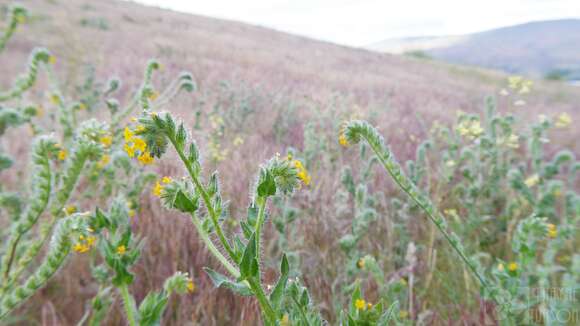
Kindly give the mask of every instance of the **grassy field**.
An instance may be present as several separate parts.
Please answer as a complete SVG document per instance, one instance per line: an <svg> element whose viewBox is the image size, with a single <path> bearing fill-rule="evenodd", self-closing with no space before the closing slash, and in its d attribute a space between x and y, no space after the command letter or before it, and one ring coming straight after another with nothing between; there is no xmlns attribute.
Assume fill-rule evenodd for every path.
<svg viewBox="0 0 580 326"><path fill-rule="evenodd" d="M338 140L344 120L363 119L376 126L413 181L446 216L468 253L477 255L486 274L507 289L519 280L522 286L547 286L533 283L550 263L563 268L548 275L549 287L578 286L578 198L579 184L574 165L580 152L580 130L573 124L580 119L580 88L557 82L535 81L529 92L521 91L526 80L515 83L502 73L344 47L235 22L172 12L120 1L21 1L31 13L0 55L0 89L7 89L26 67L26 58L35 46L47 47L56 59L53 68L65 101L79 101L85 106L74 114L73 127L90 118L111 121L104 101L113 97L127 104L142 82L144 69L152 57L164 67L155 71L152 84L162 90L182 71L190 71L197 90L181 93L164 108L184 124L202 154L204 181L215 170L219 171L220 191L229 215L222 224L227 234L240 233L240 222L252 197L260 165L276 155L290 152L303 163L313 181L298 188L292 197L277 195L272 198L263 231L261 273L264 285L275 285L282 252L288 253L291 274L309 289L313 306L331 325L339 324L340 312L347 308L356 283L363 289L365 300L374 304L383 299L387 307L398 300L397 318L401 324L497 324L491 298L481 296L479 284L415 203L402 193L373 157L372 147L352 145L343 149ZM226 272L209 252L185 214L164 208L153 192L156 178L146 177L150 173L178 180L187 173L174 150L146 167L138 165L123 180L88 167L67 203L79 211L107 210L113 196L106 196L108 181L116 195L140 180L145 184L131 199L131 231L145 240L140 259L130 268L136 278L129 288L138 302L177 271L188 272L196 285L193 294L170 297L162 325L255 325L263 322L256 298L236 296L227 289L215 289L203 266ZM56 275L8 318L16 324L75 325L89 311L90 301L101 288L92 268L102 260L94 253L73 253ZM2 149L17 163L1 172L2 190L26 194L33 135L53 133L65 145L67 135L59 119L59 104L52 98L54 83L41 69L38 82L24 99L14 99L10 106L32 103L43 111L32 119L35 131L25 126L8 129L0 140ZM523 222L555 224L559 232L556 241L534 240L533 260L515 246ZM492 162L479 139L491 133L494 117L502 128L493 145L504 165ZM120 298L116 293L103 325L124 325L126 315ZM564 148L571 162L553 175L545 174L546 166ZM116 75L123 85L112 97L92 93ZM498 262L508 263L518 261L522 273L497 275ZM0 209L3 243L9 236L10 213ZM125 154L120 133L110 152L113 162ZM555 189L558 180L560 196L547 203L546 194ZM488 96L495 98L497 112L490 115ZM135 127L128 116L119 125ZM443 130L456 134L455 145ZM292 325L303 325L290 314ZM469 121L481 121L482 131ZM545 316L534 321L549 324ZM563 112L572 122L561 121ZM549 220L530 220L532 215ZM9 8L0 3L3 14Z"/></svg>

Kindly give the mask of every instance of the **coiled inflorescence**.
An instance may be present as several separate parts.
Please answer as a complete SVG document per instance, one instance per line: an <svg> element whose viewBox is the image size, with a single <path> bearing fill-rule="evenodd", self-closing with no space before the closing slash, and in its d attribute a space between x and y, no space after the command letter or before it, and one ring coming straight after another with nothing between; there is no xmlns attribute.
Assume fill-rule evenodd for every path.
<svg viewBox="0 0 580 326"><path fill-rule="evenodd" d="M45 259L33 275L28 278L22 285L16 287L2 297L0 304L0 320L8 314L13 309L30 297L39 289L44 286L63 264L70 251L71 245L71 234L80 230L86 229L85 222L85 217L81 214L74 214L59 221L54 231Z"/></svg>
<svg viewBox="0 0 580 326"><path fill-rule="evenodd" d="M35 48L31 54L27 68L27 72L17 78L13 85L9 90L5 91L0 91L0 102L6 101L15 98L19 96L32 87L36 81L38 75L39 63L48 64L54 61L54 57L44 48Z"/></svg>
<svg viewBox="0 0 580 326"><path fill-rule="evenodd" d="M385 169L399 187L425 212L428 217L436 226L455 251L485 289L499 305L499 300L495 297L495 293L477 267L477 263L471 258L466 255L464 248L458 236L448 230L446 220L427 196L421 192L413 182L404 174L403 170L386 144L383 137L379 134L377 130L366 121L355 120L349 122L341 127L339 138L339 143L344 146L358 143L364 139L369 145Z"/></svg>
<svg viewBox="0 0 580 326"><path fill-rule="evenodd" d="M0 38L0 52L2 52L9 40L16 30L18 25L22 23L26 20L27 15L27 11L25 8L18 6L14 6L11 11L11 15L9 25L5 29L4 34Z"/></svg>

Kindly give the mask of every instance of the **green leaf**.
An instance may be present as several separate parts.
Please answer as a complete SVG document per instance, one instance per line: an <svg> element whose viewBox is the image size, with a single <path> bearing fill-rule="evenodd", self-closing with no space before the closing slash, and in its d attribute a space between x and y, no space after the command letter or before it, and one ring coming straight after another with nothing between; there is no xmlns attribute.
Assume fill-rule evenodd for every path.
<svg viewBox="0 0 580 326"><path fill-rule="evenodd" d="M388 325L389 323L393 318L395 312L399 305L399 301L394 301L389 307L381 316L378 322L378 325Z"/></svg>
<svg viewBox="0 0 580 326"><path fill-rule="evenodd" d="M240 279L246 279L255 276L257 273L256 248L255 232L251 236L249 241L245 249L242 257L242 261L240 263Z"/></svg>
<svg viewBox="0 0 580 326"><path fill-rule="evenodd" d="M205 267L204 266L204 270L208 275L211 279L215 287L220 288L218 287L223 287L227 288L231 290L235 293L244 296L251 296L252 294L251 290L245 283L241 282L236 282L232 281L225 276L209 268Z"/></svg>
<svg viewBox="0 0 580 326"><path fill-rule="evenodd" d="M173 206L182 212L187 213L192 213L196 211L198 207L198 199L196 198L192 199L187 196L180 190L179 189L176 193Z"/></svg>
<svg viewBox="0 0 580 326"><path fill-rule="evenodd" d="M260 184L258 187L257 191L259 196L264 198L266 197L275 195L276 191L276 184L274 178L271 173L267 171L264 179Z"/></svg>
<svg viewBox="0 0 580 326"><path fill-rule="evenodd" d="M272 305L274 309L278 309L283 294L285 290L288 278L289 270L289 264L287 259L286 254L283 254L280 268L281 274L279 279L274 289L270 295L270 300Z"/></svg>

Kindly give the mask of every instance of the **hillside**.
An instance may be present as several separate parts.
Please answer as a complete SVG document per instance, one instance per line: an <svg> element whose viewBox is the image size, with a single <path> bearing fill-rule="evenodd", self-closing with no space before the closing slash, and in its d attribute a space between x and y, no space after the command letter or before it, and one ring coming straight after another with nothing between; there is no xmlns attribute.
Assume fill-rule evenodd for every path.
<svg viewBox="0 0 580 326"><path fill-rule="evenodd" d="M407 201L396 210L389 206L402 193L393 191L394 183L366 156L359 154L357 145L344 149L337 141L342 121L361 117L376 125L402 163L414 157L421 142L433 135L434 126L454 127L457 111L483 113L486 96L495 96L500 114L515 113L514 126L526 131L540 114L552 118L566 111L575 122L580 120L580 88L558 82L535 80L529 94L520 94L508 88L508 73L341 46L246 24L163 10L117 0L23 0L31 15L0 55L0 90L8 87L25 67L31 50L38 45L46 47L56 56L55 73L60 78L66 99L71 102L95 85L102 86L112 75L122 79L122 90L112 95L124 104L141 81L148 58L157 58L164 66L152 76L155 89L161 90L181 71L191 71L197 87L194 93L182 93L165 108L182 121L201 151L204 182L214 169L219 170L219 188L228 212L224 229L239 233L239 219L248 214L248 203L261 162L294 149L312 176L312 184L301 187L291 199L271 202L262 250L265 257L261 270L265 285L274 284L278 276L280 254L285 244L295 255L290 265L297 269L323 316L333 325L349 297L344 287L351 269L358 269L358 260L351 261L340 248L339 240L353 229L351 208L357 206L344 185L344 173L348 170L357 181L370 174L369 180L355 187L376 195L376 219L360 242L360 254L376 255L384 266L385 277L397 280L407 273L416 273L417 280L431 282L426 288L415 287L411 301L418 310L408 314L414 318L426 311L426 324L445 325L456 319L460 324L479 324L482 309L490 310L480 298L476 283L470 283L447 246L435 234L435 228ZM188 215L163 208L150 186L145 187L130 223L135 234L147 240L140 261L130 269L137 276L130 290L140 302L151 289L162 289L164 279L178 270L192 273L196 288L193 294L171 297L164 325L259 325L261 316L254 298L241 298L224 289L216 289L202 267L220 265L204 246ZM94 257L75 253L49 284L18 310L14 324L75 325L101 285L96 282L89 266ZM24 126L8 130L0 144L19 163L0 175L3 189L18 191L24 188L33 132ZM44 115L34 117L39 126L59 137L61 132L51 124L58 109L46 87L47 72L39 70L40 85L33 87L24 100L42 104ZM173 149L149 166L134 164L139 171L180 180L186 173ZM101 171L88 170L70 200L82 211L105 206L106 202L87 202L88 193L96 192L86 179L99 181ZM571 125L549 132L549 146L563 146L580 157L580 129ZM102 97L92 107L77 110L79 121L95 117L108 121L109 113ZM122 308L116 295L111 295L116 301L103 325L125 325ZM127 159L120 131L114 154L111 146L111 167L117 158ZM280 224L269 223L284 214L290 215L286 238L278 237ZM435 202L447 205L460 205L445 197L447 186L443 181L432 190L443 195ZM416 266L406 262L407 243L413 241L418 247ZM378 303L378 291L369 280L368 302ZM436 261L428 262L425 248L434 249ZM123 185L139 181L124 177L114 181ZM1 215L0 228L7 231L8 216ZM426 177L428 185L437 180L439 171ZM512 151L527 152L527 144L523 142ZM546 154L551 160L554 148L547 147ZM5 13L5 0L0 5L0 13ZM437 147L428 156L440 155ZM465 306L455 304L465 298Z"/></svg>
<svg viewBox="0 0 580 326"><path fill-rule="evenodd" d="M424 51L428 55L434 58L453 63L477 66L501 70L509 73L530 75L536 77L542 77L552 74L554 78L558 76L568 79L580 79L580 53L578 45L580 41L580 19L575 19L534 22L491 30L464 36L412 38L389 40L368 46L372 49L388 52Z"/></svg>

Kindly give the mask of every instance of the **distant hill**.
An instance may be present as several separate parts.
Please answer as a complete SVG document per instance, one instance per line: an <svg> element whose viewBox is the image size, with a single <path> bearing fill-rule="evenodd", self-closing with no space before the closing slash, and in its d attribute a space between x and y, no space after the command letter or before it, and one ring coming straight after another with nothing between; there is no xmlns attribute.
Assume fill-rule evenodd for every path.
<svg viewBox="0 0 580 326"><path fill-rule="evenodd" d="M449 62L503 70L509 73L525 74L536 77L548 77L554 79L580 79L580 19L557 20L534 22L491 30L484 32L460 36L430 37L393 39L369 45L369 49L395 53L410 53L427 56Z"/></svg>

